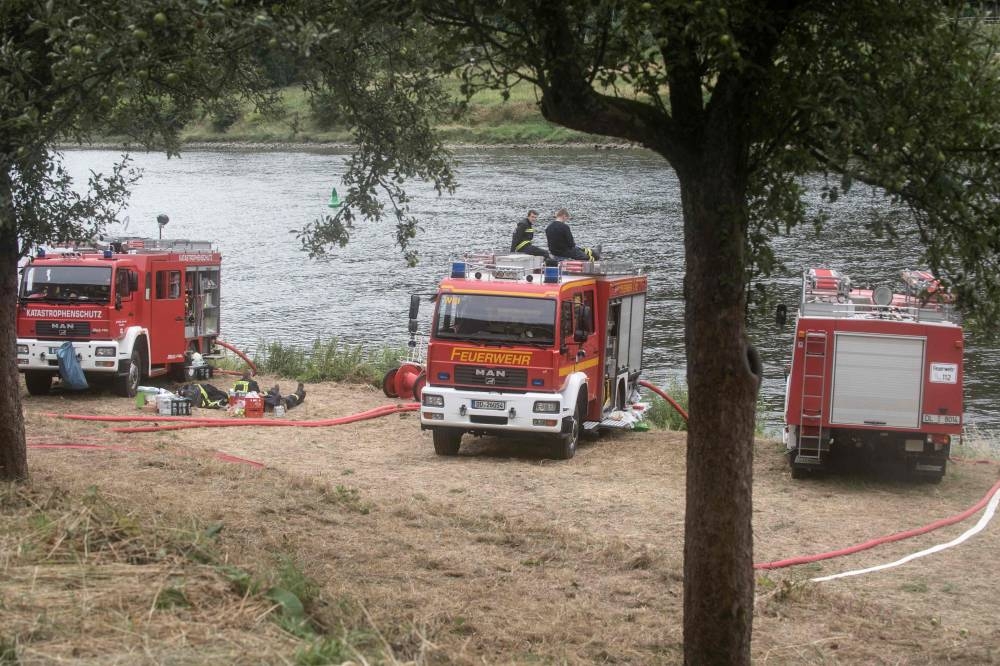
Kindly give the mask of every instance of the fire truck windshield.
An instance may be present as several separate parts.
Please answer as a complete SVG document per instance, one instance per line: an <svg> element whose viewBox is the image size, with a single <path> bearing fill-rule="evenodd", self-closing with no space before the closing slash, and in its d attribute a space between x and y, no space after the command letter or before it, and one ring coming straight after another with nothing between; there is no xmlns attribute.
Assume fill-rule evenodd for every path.
<svg viewBox="0 0 1000 666"><path fill-rule="evenodd" d="M475 294L445 294L440 297L434 325L434 336L440 339L479 340L489 342L551 346L554 342L556 301L551 299Z"/></svg>
<svg viewBox="0 0 1000 666"><path fill-rule="evenodd" d="M110 297L112 272L110 267L80 266L51 266L38 265L25 267L19 294L21 299L66 302L86 301L91 302L108 302Z"/></svg>

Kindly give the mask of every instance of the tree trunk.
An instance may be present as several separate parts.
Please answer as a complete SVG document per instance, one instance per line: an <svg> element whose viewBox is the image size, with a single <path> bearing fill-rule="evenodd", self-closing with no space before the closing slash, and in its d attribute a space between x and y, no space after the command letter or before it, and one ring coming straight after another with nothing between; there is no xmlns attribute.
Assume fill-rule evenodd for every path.
<svg viewBox="0 0 1000 666"><path fill-rule="evenodd" d="M684 651L687 664L749 664L753 603L752 538L752 465L755 411L759 369L748 360L744 304L744 266L746 165L737 140L726 146L724 137L715 136L687 169L679 168L685 228L685 338L690 408L688 430L684 566Z"/></svg>
<svg viewBox="0 0 1000 666"><path fill-rule="evenodd" d="M0 481L22 481L28 478L25 436L21 402L20 382L16 364L16 313L17 303L16 292L18 284L17 266L19 251L16 226L10 206L10 188L5 174L0 174L4 182L0 183L0 295L0 377Z"/></svg>
<svg viewBox="0 0 1000 666"><path fill-rule="evenodd" d="M26 480L28 476L24 427L21 406L21 389L16 363L16 306L18 245L16 235L11 227L4 226L0 231L0 292L6 295L0 299L0 481L17 481Z"/></svg>

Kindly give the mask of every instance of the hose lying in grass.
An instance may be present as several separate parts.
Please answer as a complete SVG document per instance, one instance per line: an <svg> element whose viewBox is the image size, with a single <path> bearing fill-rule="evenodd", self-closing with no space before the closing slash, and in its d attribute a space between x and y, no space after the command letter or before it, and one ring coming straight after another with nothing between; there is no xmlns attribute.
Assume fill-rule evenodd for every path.
<svg viewBox="0 0 1000 666"><path fill-rule="evenodd" d="M924 550L913 553L895 561L862 569L848 571L826 576L809 579L813 582L822 582L879 571L900 566L916 559L939 552L960 544L983 530L993 517L1000 502L1000 495L997 491L1000 487L1000 481L991 490L993 495L989 502L986 510L975 525L951 541L933 546Z"/></svg>
<svg viewBox="0 0 1000 666"><path fill-rule="evenodd" d="M45 413L46 416L76 420L108 422L170 422L170 425L112 428L112 432L130 433L185 429L203 427L237 427L256 426L279 427L330 427L419 409L419 403L404 403L402 404L381 406L360 413L329 419L307 421L303 420L287 420L256 418L215 418L168 416L149 416L145 415L127 416L113 416Z"/></svg>
<svg viewBox="0 0 1000 666"><path fill-rule="evenodd" d="M935 521L925 526L874 539L842 549L812 555L796 557L770 562L753 564L754 569L775 569L825 560L852 554L884 544L902 540L927 533L962 521L980 510L994 499L1000 496L1000 481L998 481L975 505L956 515Z"/></svg>

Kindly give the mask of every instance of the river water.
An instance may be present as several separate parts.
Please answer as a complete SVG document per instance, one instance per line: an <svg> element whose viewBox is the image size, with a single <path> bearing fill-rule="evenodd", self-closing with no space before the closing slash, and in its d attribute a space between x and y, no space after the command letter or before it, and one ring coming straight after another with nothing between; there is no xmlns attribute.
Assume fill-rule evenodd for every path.
<svg viewBox="0 0 1000 666"><path fill-rule="evenodd" d="M569 208L574 235L581 246L602 243L605 257L631 260L646 268L650 284L643 374L656 384L684 380L682 276L683 272L682 217L678 181L660 157L641 151L569 149L488 149L457 152L459 188L453 196L440 196L424 184L411 184L411 208L421 221L421 232L413 244L422 258L418 266L408 269L395 245L393 224L358 225L348 246L314 261L299 249L293 230L327 212L331 187L339 187L346 154L327 151L185 151L180 159L144 152L131 156L144 173L116 232L156 237L158 213L171 217L163 236L215 241L224 256L222 322L223 340L253 350L263 340L306 345L318 338L336 338L346 344L405 346L409 293L430 292L449 267L448 260L466 249L507 249L514 225L530 207L540 211L539 236L556 208ZM859 187L830 206L820 202L821 177L808 180L810 209L824 208L831 218L820 233L807 226L774 240L778 256L794 275L773 277L772 284L793 315L798 297L800 270L813 266L837 267L858 282L891 282L902 268L920 268L918 243L905 232L894 242L873 240L864 225L874 214L891 215L905 224L905 216L869 191ZM966 421L986 430L1000 429L1000 346L968 339L966 350ZM763 414L768 431L779 428L784 388L783 369L790 352L792 323L780 328L770 316L758 316L751 322L751 334L764 359ZM120 152L72 149L64 154L66 167L82 183L89 170L108 172Z"/></svg>

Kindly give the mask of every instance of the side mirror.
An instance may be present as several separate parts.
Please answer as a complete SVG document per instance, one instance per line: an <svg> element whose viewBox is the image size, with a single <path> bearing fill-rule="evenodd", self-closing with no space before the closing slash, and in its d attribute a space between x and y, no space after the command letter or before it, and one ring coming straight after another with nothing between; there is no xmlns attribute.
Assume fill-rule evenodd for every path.
<svg viewBox="0 0 1000 666"><path fill-rule="evenodd" d="M139 290L139 280L138 273L129 270L128 275L128 289L130 293L135 292Z"/></svg>
<svg viewBox="0 0 1000 666"><path fill-rule="evenodd" d="M416 319L419 311L420 301L419 295L413 294L411 297L409 309L409 319L412 321Z"/></svg>
<svg viewBox="0 0 1000 666"><path fill-rule="evenodd" d="M585 329L577 328L574 332L574 342L579 343L584 343L589 338L589 334Z"/></svg>
<svg viewBox="0 0 1000 666"><path fill-rule="evenodd" d="M418 321L414 317L409 319L408 329L409 333L416 333L418 329Z"/></svg>
<svg viewBox="0 0 1000 666"><path fill-rule="evenodd" d="M116 310L121 310L122 308L122 297L120 292L117 292L115 298L115 304L114 306Z"/></svg>

